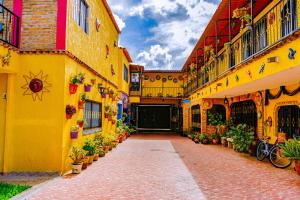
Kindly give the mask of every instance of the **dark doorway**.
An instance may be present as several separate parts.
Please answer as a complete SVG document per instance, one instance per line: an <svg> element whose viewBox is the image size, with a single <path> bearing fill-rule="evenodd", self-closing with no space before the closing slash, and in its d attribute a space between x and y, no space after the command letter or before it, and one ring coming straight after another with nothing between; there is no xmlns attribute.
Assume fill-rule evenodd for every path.
<svg viewBox="0 0 300 200"><path fill-rule="evenodd" d="M138 124L137 128L141 130L171 130L171 106L169 105L141 105L143 106L138 106L137 113L138 113L137 118L138 116Z"/></svg>
<svg viewBox="0 0 300 200"><path fill-rule="evenodd" d="M300 109L299 107L295 105L290 105L292 106L283 106L279 108L278 113L278 120L277 124L278 132L281 132L286 133L288 138L300 137L299 129L300 123Z"/></svg>
<svg viewBox="0 0 300 200"><path fill-rule="evenodd" d="M191 108L192 116L192 130L195 131L200 132L201 130L201 120L200 105L196 105Z"/></svg>
<svg viewBox="0 0 300 200"><path fill-rule="evenodd" d="M245 101L234 103L231 106L231 118L233 122L235 125L242 124L246 124L251 127L255 129L253 130L257 130L257 110L254 101L250 100L249 101Z"/></svg>

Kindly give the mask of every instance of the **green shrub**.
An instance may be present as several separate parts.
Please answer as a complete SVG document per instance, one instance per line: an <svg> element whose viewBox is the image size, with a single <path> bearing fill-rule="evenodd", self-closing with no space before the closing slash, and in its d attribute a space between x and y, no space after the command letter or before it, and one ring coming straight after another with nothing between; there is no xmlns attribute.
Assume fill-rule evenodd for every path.
<svg viewBox="0 0 300 200"><path fill-rule="evenodd" d="M293 140L286 141L284 145L282 145L283 153L284 156L289 158L293 160L297 160L300 161L300 140L296 139L291 139Z"/></svg>
<svg viewBox="0 0 300 200"><path fill-rule="evenodd" d="M95 155L96 151L96 147L95 142L89 139L87 139L84 144L83 146L83 150L86 151L86 155L89 156Z"/></svg>
<svg viewBox="0 0 300 200"><path fill-rule="evenodd" d="M239 152L248 152L250 148L250 147L254 141L255 137L254 136L255 134L252 128L247 128L249 127L245 124L239 124L238 126L234 127L231 128L229 132L233 139L233 143L235 147L235 151L236 150Z"/></svg>

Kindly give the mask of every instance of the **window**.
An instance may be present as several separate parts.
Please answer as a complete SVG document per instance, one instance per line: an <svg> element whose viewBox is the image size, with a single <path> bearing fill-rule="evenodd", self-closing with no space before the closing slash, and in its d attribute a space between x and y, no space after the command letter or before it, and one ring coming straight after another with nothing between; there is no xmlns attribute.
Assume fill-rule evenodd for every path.
<svg viewBox="0 0 300 200"><path fill-rule="evenodd" d="M263 18L255 24L254 28L255 46L255 52L257 52L263 49L267 46L267 18L265 17Z"/></svg>
<svg viewBox="0 0 300 200"><path fill-rule="evenodd" d="M85 104L84 116L85 124L84 129L88 129L101 128L102 126L102 104L96 102L88 101Z"/></svg>
<svg viewBox="0 0 300 200"><path fill-rule="evenodd" d="M200 131L201 129L201 121L200 106L198 105L194 106L193 106L191 110L192 110L192 127L193 131Z"/></svg>
<svg viewBox="0 0 300 200"><path fill-rule="evenodd" d="M123 77L123 78L127 83L128 81L128 69L126 65L124 63Z"/></svg>
<svg viewBox="0 0 300 200"><path fill-rule="evenodd" d="M226 108L222 105L213 105L213 107L211 109L207 110L207 124L210 125L215 125L213 124L217 122L221 122L225 123L226 121ZM212 115L209 114L211 113Z"/></svg>
<svg viewBox="0 0 300 200"><path fill-rule="evenodd" d="M300 135L299 129L300 125L300 109L299 107L295 105L290 105L292 106L283 106L279 108L278 113L278 117L277 126L278 132L282 132L287 134L287 138L299 137Z"/></svg>
<svg viewBox="0 0 300 200"><path fill-rule="evenodd" d="M242 37L242 48L243 60L244 60L251 56L252 55L252 51L251 32L249 31L245 33Z"/></svg>
<svg viewBox="0 0 300 200"><path fill-rule="evenodd" d="M88 25L88 6L85 0L74 0L73 9L73 18L78 25L87 33L88 33L89 26Z"/></svg>
<svg viewBox="0 0 300 200"><path fill-rule="evenodd" d="M131 73L131 78L130 91L132 91L136 92L140 91L140 74L138 73Z"/></svg>
<svg viewBox="0 0 300 200"><path fill-rule="evenodd" d="M296 1L294 0L288 0L281 10L281 27L281 36L283 37L287 35L293 31L296 30L297 26L297 21L296 16L297 18L296 11L297 7L296 6Z"/></svg>

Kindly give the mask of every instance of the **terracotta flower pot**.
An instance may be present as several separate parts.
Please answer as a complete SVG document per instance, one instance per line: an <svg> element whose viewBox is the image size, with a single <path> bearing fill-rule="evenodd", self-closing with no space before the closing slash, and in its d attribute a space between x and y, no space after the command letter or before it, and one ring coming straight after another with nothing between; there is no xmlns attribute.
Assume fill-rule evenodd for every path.
<svg viewBox="0 0 300 200"><path fill-rule="evenodd" d="M78 122L78 126L81 128L83 128L84 124L83 120L82 122Z"/></svg>
<svg viewBox="0 0 300 200"><path fill-rule="evenodd" d="M102 93L104 94L101 94L102 98L106 98L106 93Z"/></svg>
<svg viewBox="0 0 300 200"><path fill-rule="evenodd" d="M299 176L300 176L300 161L296 160L295 163L295 169Z"/></svg>
<svg viewBox="0 0 300 200"><path fill-rule="evenodd" d="M78 139L78 132L73 131L75 132L70 132L70 135L71 139Z"/></svg>
<svg viewBox="0 0 300 200"><path fill-rule="evenodd" d="M88 158L84 158L82 168L82 170L87 169L88 165Z"/></svg>
<svg viewBox="0 0 300 200"><path fill-rule="evenodd" d="M107 118L109 117L109 114L108 113L104 113L104 117Z"/></svg>
<svg viewBox="0 0 300 200"><path fill-rule="evenodd" d="M99 154L95 154L93 159L94 161L98 161L99 159Z"/></svg>
<svg viewBox="0 0 300 200"><path fill-rule="evenodd" d="M72 119L72 116L74 115L70 114L66 114L66 119L69 119L67 120Z"/></svg>
<svg viewBox="0 0 300 200"><path fill-rule="evenodd" d="M123 137L119 137L119 143L122 143L123 141Z"/></svg>
<svg viewBox="0 0 300 200"><path fill-rule="evenodd" d="M91 85L85 85L84 88L85 92L90 92L91 90Z"/></svg>
<svg viewBox="0 0 300 200"><path fill-rule="evenodd" d="M71 94L75 94L77 91L78 86L79 85L75 84L70 83L69 86L69 93Z"/></svg>
<svg viewBox="0 0 300 200"><path fill-rule="evenodd" d="M109 147L109 151L111 151L113 148L111 144Z"/></svg>
<svg viewBox="0 0 300 200"><path fill-rule="evenodd" d="M109 98L112 98L113 96L113 94L109 94Z"/></svg>
<svg viewBox="0 0 300 200"><path fill-rule="evenodd" d="M213 138L212 143L216 145L217 143L218 145L219 141L218 139L214 139Z"/></svg>
<svg viewBox="0 0 300 200"><path fill-rule="evenodd" d="M112 120L112 123L113 125L116 124L116 120Z"/></svg>
<svg viewBox="0 0 300 200"><path fill-rule="evenodd" d="M80 174L82 170L83 163L79 163L81 164L72 164L72 173L75 174Z"/></svg>
<svg viewBox="0 0 300 200"><path fill-rule="evenodd" d="M83 109L84 107L85 102L83 101L79 101L78 104L78 109Z"/></svg>
<svg viewBox="0 0 300 200"><path fill-rule="evenodd" d="M88 164L92 164L94 159L94 155L90 156L86 156L88 157Z"/></svg>
<svg viewBox="0 0 300 200"><path fill-rule="evenodd" d="M209 140L208 139L204 139L203 141L202 139L202 144L208 144Z"/></svg>

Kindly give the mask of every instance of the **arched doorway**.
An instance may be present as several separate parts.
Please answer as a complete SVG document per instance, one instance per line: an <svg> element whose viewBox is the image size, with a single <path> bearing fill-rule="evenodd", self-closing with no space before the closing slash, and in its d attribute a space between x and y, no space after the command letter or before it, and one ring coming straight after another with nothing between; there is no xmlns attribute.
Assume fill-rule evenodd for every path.
<svg viewBox="0 0 300 200"><path fill-rule="evenodd" d="M251 127L255 129L253 130L257 130L257 109L255 104L253 100L247 100L249 101L244 101L233 103L231 106L231 116L230 114L233 123L236 125L241 124L246 124Z"/></svg>
<svg viewBox="0 0 300 200"><path fill-rule="evenodd" d="M208 118L210 114L217 115L217 119L218 117L217 121L222 121L220 122L225 123L226 121L226 110L225 106L221 105L216 104L218 105L213 105L213 107L211 109L207 110L207 117L208 115L207 124L210 125L217 125L213 123L216 123L211 121L216 121L216 120Z"/></svg>

